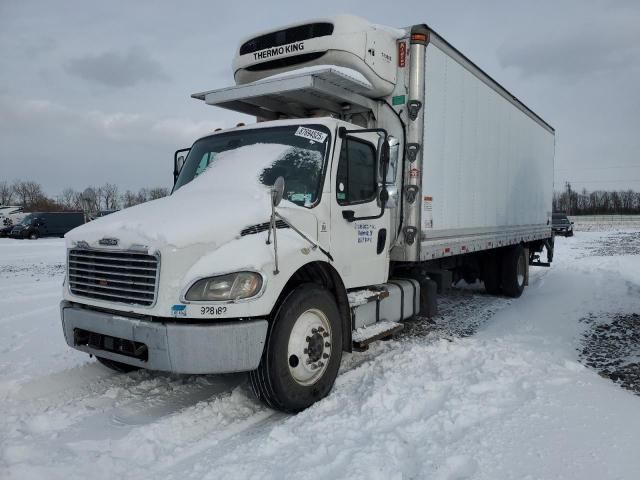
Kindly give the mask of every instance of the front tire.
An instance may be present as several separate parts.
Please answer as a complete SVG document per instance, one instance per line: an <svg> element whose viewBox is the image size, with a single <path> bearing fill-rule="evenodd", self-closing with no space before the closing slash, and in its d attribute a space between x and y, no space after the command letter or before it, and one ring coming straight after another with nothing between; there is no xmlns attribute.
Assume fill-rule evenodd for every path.
<svg viewBox="0 0 640 480"><path fill-rule="evenodd" d="M263 355L258 369L249 374L251 387L257 398L271 408L291 413L302 411L327 395L331 390L339 369L342 353L342 332L341 317L333 295L326 289L314 284L305 284L298 287L289 294L270 323Z"/></svg>
<svg viewBox="0 0 640 480"><path fill-rule="evenodd" d="M30 233L28 238L31 240L35 240L38 239L38 234L35 232L31 232L33 233Z"/></svg>

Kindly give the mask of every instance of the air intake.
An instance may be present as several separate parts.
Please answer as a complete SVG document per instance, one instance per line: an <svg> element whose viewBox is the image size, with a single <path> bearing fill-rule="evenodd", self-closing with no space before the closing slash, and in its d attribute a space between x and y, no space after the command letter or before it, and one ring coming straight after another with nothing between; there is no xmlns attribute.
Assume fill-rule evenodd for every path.
<svg viewBox="0 0 640 480"><path fill-rule="evenodd" d="M244 55L274 47L278 47L328 35L333 33L334 27L332 23L324 22L318 22L294 27L265 34L249 40L242 44L239 50L240 55Z"/></svg>
<svg viewBox="0 0 640 480"><path fill-rule="evenodd" d="M266 222L259 224L249 226L240 231L240 235L243 236L255 234L268 230L270 226L270 222ZM279 219L276 223L276 229L285 229L290 227L286 223Z"/></svg>

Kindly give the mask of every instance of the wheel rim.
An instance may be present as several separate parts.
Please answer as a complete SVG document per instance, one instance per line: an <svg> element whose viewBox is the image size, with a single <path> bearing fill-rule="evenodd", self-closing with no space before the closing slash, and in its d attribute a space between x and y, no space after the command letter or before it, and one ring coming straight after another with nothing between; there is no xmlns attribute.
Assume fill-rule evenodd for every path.
<svg viewBox="0 0 640 480"><path fill-rule="evenodd" d="M520 287L524 286L525 275L526 269L526 260L524 254L521 254L518 259L517 266L517 278L518 286Z"/></svg>
<svg viewBox="0 0 640 480"><path fill-rule="evenodd" d="M296 321L289 337L287 359L290 374L297 383L304 386L312 385L321 378L326 370L331 357L331 344L332 336L331 327L328 319L322 311L315 309L310 309L301 314Z"/></svg>

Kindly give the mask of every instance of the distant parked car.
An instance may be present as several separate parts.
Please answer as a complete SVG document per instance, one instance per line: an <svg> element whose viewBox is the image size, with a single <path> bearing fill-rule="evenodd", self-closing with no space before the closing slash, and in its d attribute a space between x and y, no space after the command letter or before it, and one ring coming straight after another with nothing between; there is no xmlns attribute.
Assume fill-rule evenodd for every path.
<svg viewBox="0 0 640 480"><path fill-rule="evenodd" d="M23 207L17 206L0 206L0 227L7 227L19 223L26 215L23 211Z"/></svg>
<svg viewBox="0 0 640 480"><path fill-rule="evenodd" d="M24 238L35 239L50 236L62 237L68 232L84 223L84 214L81 212L45 212L43 213L32 213L26 216L20 223L13 227L9 235L11 238Z"/></svg>
<svg viewBox="0 0 640 480"><path fill-rule="evenodd" d="M573 227L574 223L569 220L566 214L562 213L552 213L552 231L557 235L570 236L574 236Z"/></svg>
<svg viewBox="0 0 640 480"><path fill-rule="evenodd" d="M8 237L14 227L13 225L10 225L6 226L0 226L0 238Z"/></svg>

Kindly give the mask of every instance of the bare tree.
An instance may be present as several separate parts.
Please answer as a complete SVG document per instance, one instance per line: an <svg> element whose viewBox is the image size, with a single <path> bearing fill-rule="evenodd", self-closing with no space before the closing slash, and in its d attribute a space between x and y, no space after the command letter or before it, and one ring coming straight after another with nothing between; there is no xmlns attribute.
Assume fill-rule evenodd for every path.
<svg viewBox="0 0 640 480"><path fill-rule="evenodd" d="M26 197L28 202L28 206L31 207L41 202L46 198L43 191L42 186L38 183L34 181L24 181L24 186L26 193Z"/></svg>
<svg viewBox="0 0 640 480"><path fill-rule="evenodd" d="M164 187L154 187L156 188L151 188L148 192L148 194L149 200L153 200L168 196L169 192L168 188Z"/></svg>
<svg viewBox="0 0 640 480"><path fill-rule="evenodd" d="M58 197L59 203L66 209L72 210L76 208L77 204L78 194L73 188L67 187L62 192Z"/></svg>
<svg viewBox="0 0 640 480"><path fill-rule="evenodd" d="M113 184L106 183L100 188L102 195L102 199L105 210L114 210L118 209L118 202L119 196L118 187Z"/></svg>
<svg viewBox="0 0 640 480"><path fill-rule="evenodd" d="M6 181L2 181L0 184L0 205L7 205L11 204L14 194L13 186Z"/></svg>
<svg viewBox="0 0 640 480"><path fill-rule="evenodd" d="M138 192L136 196L136 204L144 203L148 201L149 199L149 193L148 189L144 188L141 188Z"/></svg>
<svg viewBox="0 0 640 480"><path fill-rule="evenodd" d="M24 182L20 180L16 180L11 187L17 199L17 203L24 207L27 207L28 197L28 191Z"/></svg>
<svg viewBox="0 0 640 480"><path fill-rule="evenodd" d="M123 208L128 208L137 204L137 195L130 190L128 190L122 195L121 199L121 203Z"/></svg>

